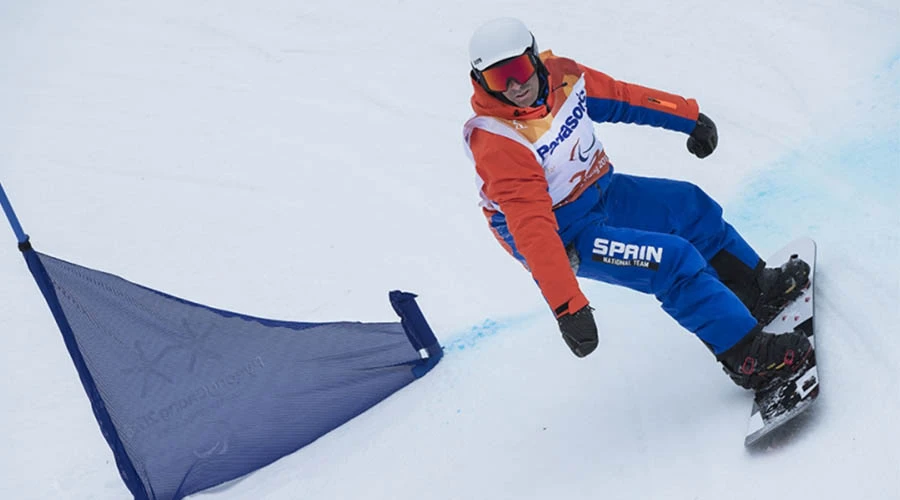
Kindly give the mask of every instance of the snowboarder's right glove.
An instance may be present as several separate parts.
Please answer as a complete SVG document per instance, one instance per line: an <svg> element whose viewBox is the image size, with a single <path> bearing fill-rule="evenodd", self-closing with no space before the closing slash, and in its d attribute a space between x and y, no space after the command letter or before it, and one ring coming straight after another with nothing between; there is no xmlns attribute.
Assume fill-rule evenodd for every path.
<svg viewBox="0 0 900 500"><path fill-rule="evenodd" d="M563 339L575 355L579 357L585 357L596 349L598 342L598 333L592 312L592 308L588 305L572 314L565 314L557 319Z"/></svg>
<svg viewBox="0 0 900 500"><path fill-rule="evenodd" d="M708 117L702 113L700 113L694 129L687 140L687 149L693 154L702 159L710 155L715 149L717 145L717 130L714 122Z"/></svg>

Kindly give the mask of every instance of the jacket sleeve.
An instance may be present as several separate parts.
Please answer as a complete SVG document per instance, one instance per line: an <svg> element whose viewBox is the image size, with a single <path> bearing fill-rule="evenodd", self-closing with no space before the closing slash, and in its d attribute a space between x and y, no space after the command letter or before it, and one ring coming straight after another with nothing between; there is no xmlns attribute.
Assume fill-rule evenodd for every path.
<svg viewBox="0 0 900 500"><path fill-rule="evenodd" d="M524 258L526 264L548 304L558 317L568 313L573 313L589 303L581 292L561 239L557 233L558 229L546 180L542 168L528 149L507 138L477 128L472 134L469 143L475 161L476 171L484 182L483 188L486 196L498 204L505 217L517 250Z"/></svg>
<svg viewBox="0 0 900 500"><path fill-rule="evenodd" d="M605 74L579 64L579 70L585 75L587 96L586 101L588 114L594 122L620 122L654 126L689 134L694 130L699 113L699 107L696 101L658 90L616 80Z"/></svg>

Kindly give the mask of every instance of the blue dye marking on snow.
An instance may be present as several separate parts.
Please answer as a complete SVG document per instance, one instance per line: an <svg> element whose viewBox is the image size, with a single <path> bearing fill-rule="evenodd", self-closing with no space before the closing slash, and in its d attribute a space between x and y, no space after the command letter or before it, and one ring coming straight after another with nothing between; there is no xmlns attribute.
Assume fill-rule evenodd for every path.
<svg viewBox="0 0 900 500"><path fill-rule="evenodd" d="M837 243L842 239L855 238L861 243L878 235L867 234L873 227L880 228L881 238L887 233L900 231L900 199L897 194L900 189L900 126L896 124L886 130L882 129L878 136L847 142L826 148L808 147L794 151L765 170L745 188L746 196L726 206L726 217L763 254L778 247L787 240L806 234L822 243L831 240Z"/></svg>
<svg viewBox="0 0 900 500"><path fill-rule="evenodd" d="M871 99L857 103L863 111L862 118L845 123L840 136L818 139L809 144L800 145L786 156L764 170L745 190L748 195L726 206L726 216L762 253L779 247L785 240L805 234L823 242L821 237L839 243L843 239L852 238L862 245L868 240L891 238L900 228L900 195L900 80L900 51L895 51L885 61L880 71L872 75L870 88L875 91ZM880 235L870 235L873 227L878 228Z"/></svg>
<svg viewBox="0 0 900 500"><path fill-rule="evenodd" d="M900 102L900 52L895 51L872 78L869 88L874 91L871 98L857 103L862 113L860 117L846 123L839 136L819 138L798 147L765 169L744 190L746 195L726 206L726 217L762 254L775 249L789 239L806 234L823 243L830 241L836 244L852 238L860 248L869 242L881 246L891 241L900 229L900 196Z"/></svg>
<svg viewBox="0 0 900 500"><path fill-rule="evenodd" d="M482 324L471 327L469 330L456 336L448 343L444 345L444 351L448 354L458 351L462 351L473 348L484 339L495 335L501 330L505 328L505 326L490 319L486 319Z"/></svg>
<svg viewBox="0 0 900 500"><path fill-rule="evenodd" d="M457 352L469 350L477 348L480 344L497 335L503 332L532 324L542 314L550 316L548 311L534 311L522 315L500 321L496 321L491 319L485 319L480 325L472 326L467 330L451 337L450 341L445 343L443 347L445 354L451 354Z"/></svg>

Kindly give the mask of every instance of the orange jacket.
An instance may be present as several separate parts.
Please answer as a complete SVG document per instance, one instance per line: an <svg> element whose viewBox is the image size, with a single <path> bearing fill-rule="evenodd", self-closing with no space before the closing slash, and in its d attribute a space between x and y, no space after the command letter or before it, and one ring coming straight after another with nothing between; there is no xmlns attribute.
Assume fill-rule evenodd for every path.
<svg viewBox="0 0 900 500"><path fill-rule="evenodd" d="M575 99L572 89L583 76L588 117L595 122L620 122L650 125L690 133L695 126L699 111L696 101L653 89L618 81L600 72L546 51L539 56L549 72L547 85L549 89L545 104L528 108L517 108L494 97L473 80L474 93L470 101L477 117L493 117L519 135L511 136L506 129L500 134L476 126L466 132L466 138L481 186L484 211L490 221L502 216L516 248L495 231L495 235L510 253L522 259L540 288L548 304L558 317L578 310L589 303L577 283L562 240L558 232L563 221L558 221L554 210L574 201L584 191L584 186L561 186L575 192L554 204L550 192L558 193L561 187L548 185L548 168L553 168L551 155L546 157L548 138L564 140L569 137L559 130L561 120L553 121L568 99ZM604 152L600 151L604 162L608 162ZM608 175L608 167L599 174Z"/></svg>

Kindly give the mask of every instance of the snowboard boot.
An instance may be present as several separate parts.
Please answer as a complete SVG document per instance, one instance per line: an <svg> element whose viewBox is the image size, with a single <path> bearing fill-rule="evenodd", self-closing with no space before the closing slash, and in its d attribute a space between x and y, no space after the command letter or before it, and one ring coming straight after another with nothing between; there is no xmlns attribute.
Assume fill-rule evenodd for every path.
<svg viewBox="0 0 900 500"><path fill-rule="evenodd" d="M748 307L755 318L763 324L767 324L775 318L785 307L789 303L801 295L804 289L809 286L809 280L810 266L794 254L788 261L778 268L764 268L757 279L760 292L755 304Z"/></svg>
<svg viewBox="0 0 900 500"><path fill-rule="evenodd" d="M810 266L795 255L778 268L765 268L765 262L760 259L755 268L751 268L726 251L721 251L710 261L710 265L716 270L721 280L745 305L759 322L764 325L773 320L786 305L801 295L803 291L809 284Z"/></svg>
<svg viewBox="0 0 900 500"><path fill-rule="evenodd" d="M777 335L763 332L760 324L735 345L716 357L724 370L737 385L748 389L759 390L773 383L787 379L802 369L813 354L813 348L808 339L802 332L796 331Z"/></svg>

